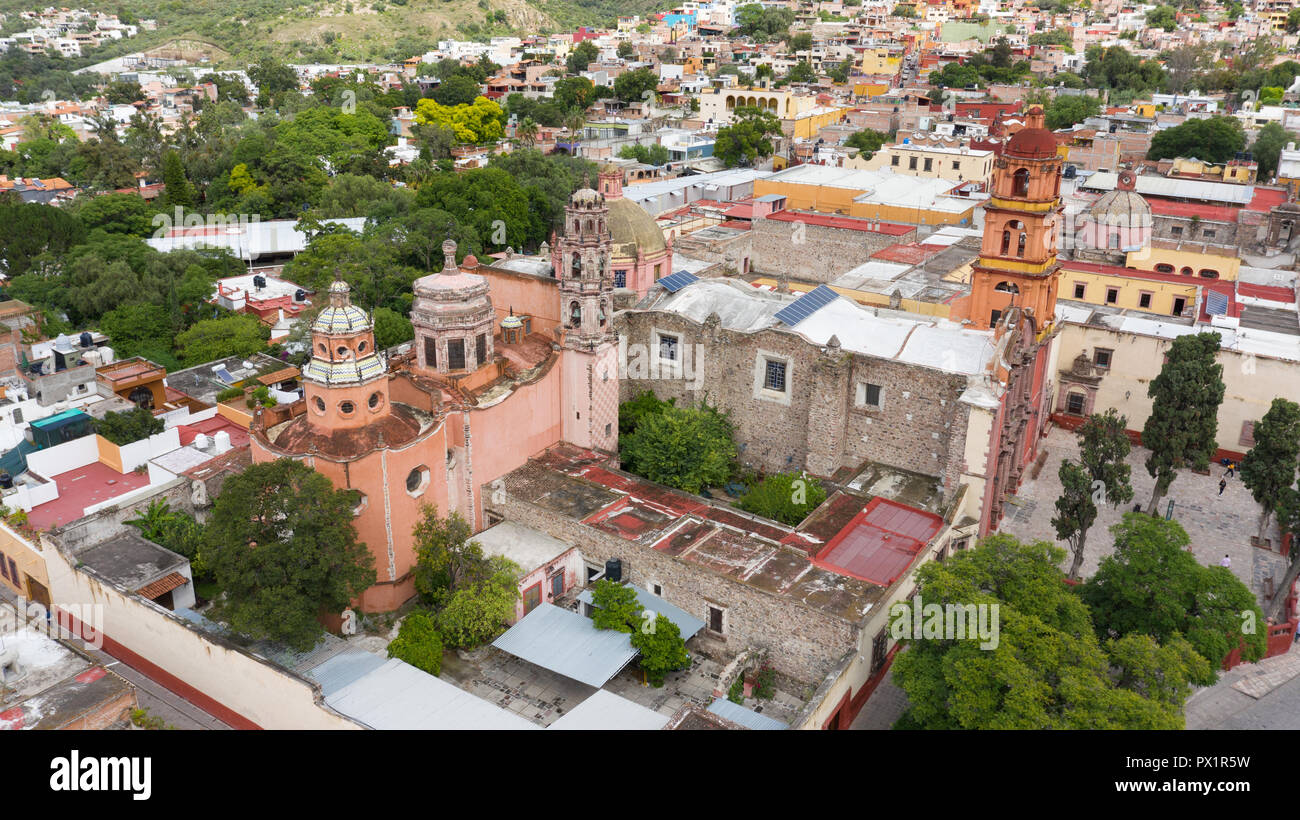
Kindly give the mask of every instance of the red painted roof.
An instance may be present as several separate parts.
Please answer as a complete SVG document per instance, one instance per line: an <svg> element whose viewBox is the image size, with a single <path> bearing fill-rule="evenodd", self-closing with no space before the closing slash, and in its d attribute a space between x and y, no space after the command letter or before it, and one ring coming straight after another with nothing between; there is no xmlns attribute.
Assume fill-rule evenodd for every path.
<svg viewBox="0 0 1300 820"><path fill-rule="evenodd" d="M1259 187L1254 187L1254 196L1249 204L1245 206L1246 210L1266 212L1288 200L1287 190L1282 190Z"/></svg>
<svg viewBox="0 0 1300 820"><path fill-rule="evenodd" d="M769 215L768 219L786 222L801 222L811 225L882 234L892 236L903 236L915 230L913 226L845 216L836 216L800 211L779 211Z"/></svg>
<svg viewBox="0 0 1300 820"><path fill-rule="evenodd" d="M844 529L840 531L814 559L816 565L887 587L905 572L917 555L942 527L942 520L939 516L876 496Z"/></svg>
<svg viewBox="0 0 1300 820"><path fill-rule="evenodd" d="M179 440L182 446L187 446L192 443L197 434L204 434L210 438L220 431L226 431L230 436L232 448L239 448L249 444L249 431L220 415L216 415L209 419L191 424L178 425Z"/></svg>
<svg viewBox="0 0 1300 820"><path fill-rule="evenodd" d="M29 522L35 529L46 530L83 518L85 507L112 499L147 485L150 481L146 473L120 473L98 461L86 466L65 472L49 478L55 482L59 490L59 497L33 508L28 515Z"/></svg>
<svg viewBox="0 0 1300 820"><path fill-rule="evenodd" d="M1234 223L1238 221L1239 209L1229 206L1221 206L1205 205L1197 203L1168 200L1152 197L1147 199L1148 204L1153 214L1167 216L1180 216L1189 217L1196 216L1204 220L1208 220Z"/></svg>
<svg viewBox="0 0 1300 820"><path fill-rule="evenodd" d="M1241 296L1293 303L1296 295L1293 287L1262 285L1238 281L1237 286L1238 292Z"/></svg>
<svg viewBox="0 0 1300 820"><path fill-rule="evenodd" d="M942 246L925 245L918 243L900 243L885 248L872 254L872 258L913 265L922 263L943 250Z"/></svg>

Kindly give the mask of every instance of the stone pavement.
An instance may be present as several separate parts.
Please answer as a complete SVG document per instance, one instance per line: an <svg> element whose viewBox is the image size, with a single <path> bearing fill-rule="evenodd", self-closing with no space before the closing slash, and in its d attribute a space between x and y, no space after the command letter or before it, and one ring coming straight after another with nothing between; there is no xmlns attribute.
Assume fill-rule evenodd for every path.
<svg viewBox="0 0 1300 820"><path fill-rule="evenodd" d="M1217 565L1226 553L1231 558L1231 570L1260 597L1266 577L1282 578L1287 560L1276 552L1252 546L1249 539L1257 532L1260 509L1238 476L1229 479L1224 495L1218 495L1218 484L1226 469L1214 463L1208 476L1180 470L1165 499L1160 502L1162 516L1170 498L1175 503L1173 516L1189 533L1193 553L1203 565ZM1061 492L1058 470L1063 457L1077 458L1077 436L1062 428L1052 428L1043 444L1048 456L1036 480L1026 476L1017 495L1012 499L999 530L1024 539L1042 539L1056 542L1054 530L1050 522L1055 513L1054 505ZM1109 531L1135 503L1148 504L1155 483L1143 465L1148 451L1134 447L1129 457L1134 500L1117 508L1103 505L1089 535L1081 572L1084 579L1096 573L1101 558L1114 551ZM1068 552L1062 567L1067 570L1071 561L1065 542L1056 543ZM1269 536L1276 545L1280 538L1275 522Z"/></svg>
<svg viewBox="0 0 1300 820"><path fill-rule="evenodd" d="M892 683L892 671L879 684L850 726L851 730L889 730L909 706L906 694L899 687Z"/></svg>
<svg viewBox="0 0 1300 820"><path fill-rule="evenodd" d="M1300 729L1300 645L1294 644L1287 654L1264 660L1256 664L1243 664L1221 675L1220 680L1215 685L1197 690L1186 702L1184 709L1187 729Z"/></svg>

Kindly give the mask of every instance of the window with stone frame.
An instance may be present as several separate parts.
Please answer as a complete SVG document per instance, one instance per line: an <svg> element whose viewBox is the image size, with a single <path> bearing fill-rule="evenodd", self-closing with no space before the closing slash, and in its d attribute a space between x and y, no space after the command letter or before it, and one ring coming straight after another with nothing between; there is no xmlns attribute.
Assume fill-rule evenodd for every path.
<svg viewBox="0 0 1300 820"><path fill-rule="evenodd" d="M785 393L787 380L787 367L786 362L766 358L764 373L764 389Z"/></svg>
<svg viewBox="0 0 1300 820"><path fill-rule="evenodd" d="M865 407L875 409L882 408L883 388L879 385L863 382L857 383L856 400L856 405L860 407Z"/></svg>
<svg viewBox="0 0 1300 820"><path fill-rule="evenodd" d="M658 336L658 343L659 357L661 360L678 361L679 336L661 333Z"/></svg>
<svg viewBox="0 0 1300 820"><path fill-rule="evenodd" d="M1094 353L1093 362L1096 367L1106 369L1110 369L1113 355L1113 350L1099 347L1094 349Z"/></svg>
<svg viewBox="0 0 1300 820"><path fill-rule="evenodd" d="M1077 281L1074 285L1074 299L1081 299L1085 298L1086 290L1086 284Z"/></svg>
<svg viewBox="0 0 1300 820"><path fill-rule="evenodd" d="M1108 287L1106 290L1106 295L1105 300L1106 304L1116 304L1118 301L1119 293L1119 289L1115 287Z"/></svg>
<svg viewBox="0 0 1300 820"><path fill-rule="evenodd" d="M1085 415L1086 397L1081 393L1072 393L1067 394L1066 411L1069 415L1081 416Z"/></svg>
<svg viewBox="0 0 1300 820"><path fill-rule="evenodd" d="M447 359L448 369L453 371L465 369L466 364L465 355L465 345L463 339L447 339Z"/></svg>
<svg viewBox="0 0 1300 820"><path fill-rule="evenodd" d="M892 166L899 166L900 162L900 157L896 154L892 156Z"/></svg>
<svg viewBox="0 0 1300 820"><path fill-rule="evenodd" d="M1151 307L1153 292L1148 291L1144 291L1139 293L1139 307L1145 309Z"/></svg>
<svg viewBox="0 0 1300 820"><path fill-rule="evenodd" d="M438 363L437 345L435 337L425 337L424 342L426 365L431 368L436 368Z"/></svg>
<svg viewBox="0 0 1300 820"><path fill-rule="evenodd" d="M623 288L627 287L626 281L627 281L627 270L614 270L614 287L619 288Z"/></svg>
<svg viewBox="0 0 1300 820"><path fill-rule="evenodd" d="M481 333L476 336L475 353L475 362L477 366L481 366L486 362L487 354L487 334Z"/></svg>
<svg viewBox="0 0 1300 820"><path fill-rule="evenodd" d="M707 608L707 626L710 631L718 635L725 634L726 623L725 622L725 609L711 604Z"/></svg>
<svg viewBox="0 0 1300 820"><path fill-rule="evenodd" d="M929 172L932 170L933 162L932 158L925 158L924 160L923 169L925 172Z"/></svg>
<svg viewBox="0 0 1300 820"><path fill-rule="evenodd" d="M883 627L874 637L872 643L871 674L873 675L879 672L883 667L887 658L888 646L888 631Z"/></svg>
<svg viewBox="0 0 1300 820"><path fill-rule="evenodd" d="M916 170L918 166L918 158L914 156L909 158L909 170Z"/></svg>

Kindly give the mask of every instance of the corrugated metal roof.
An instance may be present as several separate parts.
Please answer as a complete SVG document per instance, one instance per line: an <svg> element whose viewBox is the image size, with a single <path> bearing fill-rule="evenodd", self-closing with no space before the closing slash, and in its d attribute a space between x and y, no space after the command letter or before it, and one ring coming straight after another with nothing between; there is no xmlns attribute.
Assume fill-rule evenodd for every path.
<svg viewBox="0 0 1300 820"><path fill-rule="evenodd" d="M704 627L704 621L695 617L648 591L638 587L632 587L642 608L665 616L678 627L683 640L688 640ZM578 596L578 600L589 605L593 599L591 589L585 589Z"/></svg>
<svg viewBox="0 0 1300 820"><path fill-rule="evenodd" d="M758 730L783 730L788 728L787 724L756 712L725 699L716 699L708 706L708 711L749 729Z"/></svg>
<svg viewBox="0 0 1300 820"><path fill-rule="evenodd" d="M543 602L492 643L494 647L534 664L597 688L602 686L637 655L626 633L597 629L590 620L578 614Z"/></svg>
<svg viewBox="0 0 1300 820"><path fill-rule="evenodd" d="M600 689L549 726L553 730L660 730L670 718L616 694Z"/></svg>
<svg viewBox="0 0 1300 820"><path fill-rule="evenodd" d="M435 730L484 729L518 730L540 728L528 720L492 704L397 659L390 659L381 666L326 697L326 702L337 711L375 729Z"/></svg>
<svg viewBox="0 0 1300 820"><path fill-rule="evenodd" d="M387 662L383 657L361 650L351 650L332 657L309 671L308 676L320 684L323 696L328 696L381 667Z"/></svg>
<svg viewBox="0 0 1300 820"><path fill-rule="evenodd" d="M1255 186L1171 178L1149 175L1137 176L1135 190L1142 195L1229 203L1243 205L1250 203L1255 195ZM1091 175L1079 187L1087 189L1109 191L1116 187L1118 176L1113 172L1098 172Z"/></svg>

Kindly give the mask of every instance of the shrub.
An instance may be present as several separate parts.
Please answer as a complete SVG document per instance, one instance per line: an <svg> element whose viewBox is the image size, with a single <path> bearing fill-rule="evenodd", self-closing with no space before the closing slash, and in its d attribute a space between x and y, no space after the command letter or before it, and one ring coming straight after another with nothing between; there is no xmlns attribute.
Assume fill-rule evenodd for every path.
<svg viewBox="0 0 1300 820"><path fill-rule="evenodd" d="M660 613L652 623L647 623L644 627L633 632L630 640L631 644L641 655L639 664L651 684L657 687L662 686L667 672L687 667L690 663L690 657L677 625Z"/></svg>
<svg viewBox="0 0 1300 820"><path fill-rule="evenodd" d="M440 674L443 646L442 638L429 614L418 611L407 616L402 624L398 636L388 645L388 657L397 658L436 677Z"/></svg>
<svg viewBox="0 0 1300 820"><path fill-rule="evenodd" d="M667 407L660 412L643 417L633 432L622 440L620 454L626 469L653 481L694 493L708 486L717 486L726 482L731 475L737 449L732 438L732 425L726 414L706 404L698 408Z"/></svg>
<svg viewBox="0 0 1300 820"><path fill-rule="evenodd" d="M495 572L487 578L455 591L437 617L437 625L448 647L465 648L478 646L493 639L503 631L513 618L518 597L517 581L522 574L517 565L507 560L493 558Z"/></svg>
<svg viewBox="0 0 1300 820"><path fill-rule="evenodd" d="M94 431L116 445L123 446L164 431L165 423L144 408L138 407L130 411L106 413L103 419L98 419L93 422Z"/></svg>
<svg viewBox="0 0 1300 820"><path fill-rule="evenodd" d="M241 387L230 387L217 393L215 398L218 403L224 402L244 396L245 390Z"/></svg>
<svg viewBox="0 0 1300 820"><path fill-rule="evenodd" d="M754 486L736 502L736 507L793 526L801 522L826 499L826 491L816 479L800 473L789 472L769 476Z"/></svg>

